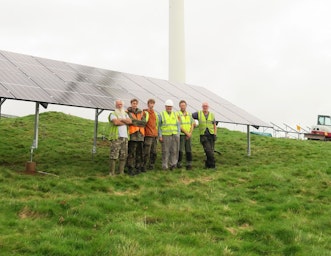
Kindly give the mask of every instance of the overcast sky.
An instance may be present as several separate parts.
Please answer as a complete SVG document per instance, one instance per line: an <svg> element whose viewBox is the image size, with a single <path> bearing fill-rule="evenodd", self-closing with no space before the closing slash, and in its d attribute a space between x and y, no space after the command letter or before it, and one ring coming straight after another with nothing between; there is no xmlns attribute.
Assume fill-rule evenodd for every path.
<svg viewBox="0 0 331 256"><path fill-rule="evenodd" d="M331 114L331 71L331 0L185 0L186 79L186 83L203 86L266 122L296 124L309 126L315 123L317 114ZM0 49L25 54L119 71L163 79L168 79L168 18L169 4L167 0L0 0ZM34 113L34 105L7 101L2 106L2 113L22 115ZM67 112L93 118L94 112L90 110L57 108ZM49 110L57 109L50 105Z"/></svg>

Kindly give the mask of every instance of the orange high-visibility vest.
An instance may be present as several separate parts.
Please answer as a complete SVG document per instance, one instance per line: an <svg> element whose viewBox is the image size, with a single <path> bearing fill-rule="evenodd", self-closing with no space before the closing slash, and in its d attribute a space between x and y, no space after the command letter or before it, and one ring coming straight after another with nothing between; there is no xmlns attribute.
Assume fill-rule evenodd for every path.
<svg viewBox="0 0 331 256"><path fill-rule="evenodd" d="M129 133L130 135L138 131L143 135L145 135L145 131L144 127L134 126L135 125L130 125L129 128ZM143 112L138 112L136 116L136 114L131 112L130 114L134 119L138 120L142 120Z"/></svg>

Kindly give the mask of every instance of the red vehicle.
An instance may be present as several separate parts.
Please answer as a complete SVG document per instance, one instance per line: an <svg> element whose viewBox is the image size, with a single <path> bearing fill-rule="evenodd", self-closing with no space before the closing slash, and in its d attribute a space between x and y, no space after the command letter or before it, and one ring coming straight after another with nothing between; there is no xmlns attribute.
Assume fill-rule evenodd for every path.
<svg viewBox="0 0 331 256"><path fill-rule="evenodd" d="M331 116L325 115L318 115L317 121L317 125L314 125L312 128L310 133L305 133L304 136L306 138L309 140L322 140L326 141L327 140L331 140Z"/></svg>

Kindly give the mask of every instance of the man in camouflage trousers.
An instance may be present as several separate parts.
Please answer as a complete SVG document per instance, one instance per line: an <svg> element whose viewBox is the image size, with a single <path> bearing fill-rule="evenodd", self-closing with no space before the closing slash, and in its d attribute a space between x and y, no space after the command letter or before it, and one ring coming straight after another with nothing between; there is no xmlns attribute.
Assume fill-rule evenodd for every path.
<svg viewBox="0 0 331 256"><path fill-rule="evenodd" d="M115 100L115 111L110 114L108 118L110 126L108 138L110 142L110 175L115 175L116 162L119 158L119 173L124 175L124 170L128 153L128 130L127 125L132 124L131 120L128 115L124 110L123 106L124 104L122 100Z"/></svg>

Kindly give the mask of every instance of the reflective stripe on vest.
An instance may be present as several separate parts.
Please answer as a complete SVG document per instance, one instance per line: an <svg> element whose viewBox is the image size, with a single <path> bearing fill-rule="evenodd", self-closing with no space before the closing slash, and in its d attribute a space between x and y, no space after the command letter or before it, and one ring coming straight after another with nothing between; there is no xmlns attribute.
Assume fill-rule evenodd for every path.
<svg viewBox="0 0 331 256"><path fill-rule="evenodd" d="M177 127L178 121L177 116L175 112L171 112L170 116L167 111L163 111L161 114L162 123L161 126L162 135L167 135L178 134L178 125Z"/></svg>
<svg viewBox="0 0 331 256"><path fill-rule="evenodd" d="M149 112L147 111L143 111L145 115L146 124L149 120Z"/></svg>
<svg viewBox="0 0 331 256"><path fill-rule="evenodd" d="M214 134L214 114L209 112L207 120L202 110L198 112L198 117L199 125L200 135L204 135L207 128L208 128L210 134Z"/></svg>
<svg viewBox="0 0 331 256"><path fill-rule="evenodd" d="M187 111L185 116L182 111L178 111L178 114L180 118L181 124L181 128L186 131L189 132L190 132L193 120L192 121L191 113L188 112ZM181 132L181 135L185 135L185 133L183 132Z"/></svg>
<svg viewBox="0 0 331 256"><path fill-rule="evenodd" d="M112 113L110 113L108 117L109 123L108 139L110 140L114 140L118 139L119 134L118 133L118 126L114 125L111 119L110 118L113 113L116 117L118 120L118 117L116 113L114 112Z"/></svg>
<svg viewBox="0 0 331 256"><path fill-rule="evenodd" d="M129 128L129 133L130 135L138 131L143 135L145 135L145 131L144 127L134 126L135 125L130 125ZM138 120L142 120L142 116L143 112L140 112L136 114L138 115L134 114L136 113L130 112L130 114L134 119Z"/></svg>

